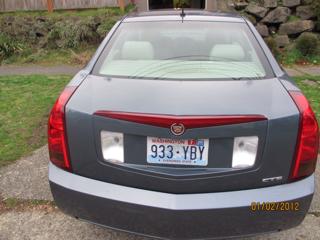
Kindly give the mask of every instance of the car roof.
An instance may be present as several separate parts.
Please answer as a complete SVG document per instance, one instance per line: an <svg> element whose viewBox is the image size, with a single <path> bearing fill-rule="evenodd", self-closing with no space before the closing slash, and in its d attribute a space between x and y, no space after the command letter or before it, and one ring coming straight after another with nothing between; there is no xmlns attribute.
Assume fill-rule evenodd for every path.
<svg viewBox="0 0 320 240"><path fill-rule="evenodd" d="M133 12L128 15L124 17L123 22L130 22L153 21L181 21L182 19L181 14L183 10L179 9L172 9L168 10L158 10L142 12ZM204 10L184 9L185 16L183 19L185 21L207 21L228 22L245 22L244 18L238 14L234 13L213 12Z"/></svg>

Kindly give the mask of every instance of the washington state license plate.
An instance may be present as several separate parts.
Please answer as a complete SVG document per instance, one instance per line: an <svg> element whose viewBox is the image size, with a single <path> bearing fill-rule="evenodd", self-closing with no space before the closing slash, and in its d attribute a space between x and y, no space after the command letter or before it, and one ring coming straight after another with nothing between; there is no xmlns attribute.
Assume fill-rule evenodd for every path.
<svg viewBox="0 0 320 240"><path fill-rule="evenodd" d="M174 139L167 139L163 138L147 137L147 163L158 164L185 165L194 166L207 166L208 164L209 139L190 139L186 140Z"/></svg>

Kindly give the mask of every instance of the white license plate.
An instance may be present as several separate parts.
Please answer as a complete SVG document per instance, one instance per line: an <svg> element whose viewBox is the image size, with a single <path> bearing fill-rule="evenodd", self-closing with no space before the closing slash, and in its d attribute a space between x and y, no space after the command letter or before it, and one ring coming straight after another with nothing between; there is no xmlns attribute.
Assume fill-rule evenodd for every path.
<svg viewBox="0 0 320 240"><path fill-rule="evenodd" d="M208 161L209 139L191 139L187 140L171 139L148 137L147 140L147 162L154 164L166 164L179 165L202 166L208 166Z"/></svg>

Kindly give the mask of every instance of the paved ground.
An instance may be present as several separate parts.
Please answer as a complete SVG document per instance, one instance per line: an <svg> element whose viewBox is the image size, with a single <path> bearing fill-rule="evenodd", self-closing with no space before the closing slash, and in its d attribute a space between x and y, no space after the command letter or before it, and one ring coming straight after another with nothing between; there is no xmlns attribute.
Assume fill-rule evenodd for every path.
<svg viewBox="0 0 320 240"><path fill-rule="evenodd" d="M315 75L319 76L320 74L320 67L318 66L306 66L308 67L300 66L294 66L290 68L285 68L285 69L290 76L296 76L311 75Z"/></svg>
<svg viewBox="0 0 320 240"><path fill-rule="evenodd" d="M41 66L35 65L15 66L11 66L4 65L0 66L0 76L15 75L28 75L33 74L54 75L74 75L82 68L79 66L64 65L56 66Z"/></svg>
<svg viewBox="0 0 320 240"><path fill-rule="evenodd" d="M16 66L11 66L4 65L0 66L0 76L11 75L21 75L38 74L55 75L59 74L64 75L74 75L82 68L79 66L62 65L58 66L47 66L49 67L43 66L34 65ZM289 75L292 76L312 75L320 75L320 67L316 66L294 66L289 68L285 68Z"/></svg>
<svg viewBox="0 0 320 240"><path fill-rule="evenodd" d="M83 222L81 222L73 218L67 216L57 210L52 212L38 211L10 212L0 215L0 240L60 240L64 239L71 240L132 240L144 239L139 237L106 229Z"/></svg>
<svg viewBox="0 0 320 240"><path fill-rule="evenodd" d="M88 239L101 240L106 239L113 240L125 240L146 239L129 234L121 233L79 221L63 214L57 208L49 211L45 209L28 209L11 210L6 212L0 213L0 240L40 239L45 240L66 239L70 240L83 239ZM24 158L9 166L0 169L0 195L4 198L33 199L52 200L47 180L47 171L48 157L47 146L36 151L32 156ZM317 170L317 192L313 200L309 213L301 226L284 232L264 235L259 237L247 238L252 240L281 239L320 239L320 216L314 213L320 213L320 166Z"/></svg>
<svg viewBox="0 0 320 240"><path fill-rule="evenodd" d="M52 200L52 198L47 179L48 167L48 155L47 146L45 146L34 152L32 156L24 158L20 160L15 163L8 166L0 169L0 195L4 198L32 199L45 200Z"/></svg>

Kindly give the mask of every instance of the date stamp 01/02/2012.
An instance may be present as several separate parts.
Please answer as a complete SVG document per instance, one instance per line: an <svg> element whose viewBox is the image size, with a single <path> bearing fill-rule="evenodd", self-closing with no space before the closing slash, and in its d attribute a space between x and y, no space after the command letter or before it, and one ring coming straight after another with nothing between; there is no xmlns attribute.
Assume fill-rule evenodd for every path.
<svg viewBox="0 0 320 240"><path fill-rule="evenodd" d="M259 211L299 211L300 207L300 206L299 202L252 202L250 208L250 210L254 212Z"/></svg>

